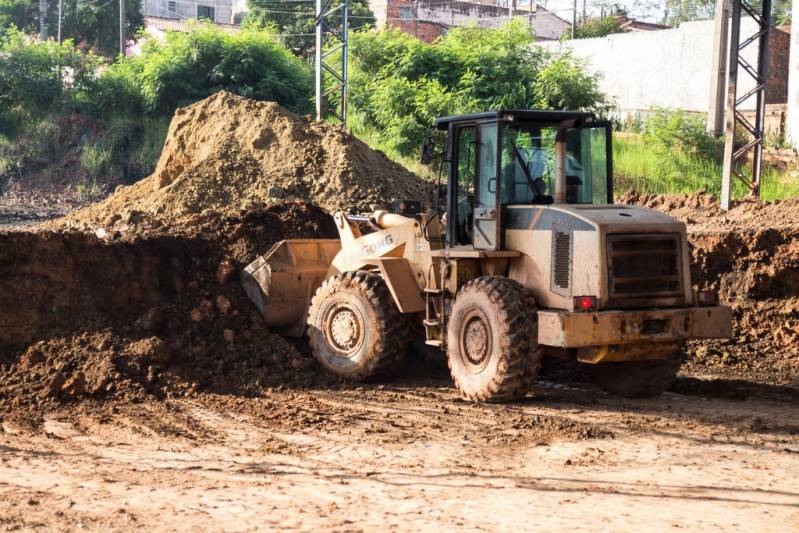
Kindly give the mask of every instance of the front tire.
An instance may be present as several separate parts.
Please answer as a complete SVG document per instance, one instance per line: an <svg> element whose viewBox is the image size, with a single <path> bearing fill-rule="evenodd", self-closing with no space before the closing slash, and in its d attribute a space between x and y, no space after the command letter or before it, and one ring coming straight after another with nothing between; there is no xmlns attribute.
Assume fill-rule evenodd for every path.
<svg viewBox="0 0 799 533"><path fill-rule="evenodd" d="M369 380L386 375L398 365L406 350L407 322L396 307L384 281L379 275L364 271L354 271L338 275L326 280L313 297L309 310L308 323L309 340L314 356L325 369L343 378L359 381Z"/></svg>
<svg viewBox="0 0 799 533"><path fill-rule="evenodd" d="M514 281L507 278L495 276L486 276L469 281L458 291L448 323L447 351L449 367L454 382L462 397L468 400L496 402L510 401L524 397L530 388L539 361L537 345L531 334L533 326L528 317L528 300L522 287Z"/></svg>
<svg viewBox="0 0 799 533"><path fill-rule="evenodd" d="M590 373L593 381L604 391L610 394L623 397L634 398L655 397L668 390L673 382L684 360L683 346L678 346L674 351L664 358L655 360L632 361L611 363L600 363L590 366Z"/></svg>

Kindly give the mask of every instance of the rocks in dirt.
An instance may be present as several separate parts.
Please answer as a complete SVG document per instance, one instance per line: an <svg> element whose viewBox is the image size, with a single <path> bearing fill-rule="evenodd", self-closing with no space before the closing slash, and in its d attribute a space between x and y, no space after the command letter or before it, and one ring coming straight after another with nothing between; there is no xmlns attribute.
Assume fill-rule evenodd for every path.
<svg viewBox="0 0 799 533"><path fill-rule="evenodd" d="M228 299L223 295L218 295L215 302L217 310L223 315L227 315L231 310L232 305L229 299Z"/></svg>
<svg viewBox="0 0 799 533"><path fill-rule="evenodd" d="M281 337L269 331L234 275L280 238L332 237L337 234L331 217L320 209L301 202L278 203L266 209L230 214L208 213L188 218L177 228L138 225L120 239L105 242L87 234L42 232L0 235L0 377L0 418L38 419L43 412L66 402L90 402L112 398L127 401L187 395L205 391L257 396L269 387L286 385L305 386L331 379L317 371L310 355L301 354Z"/></svg>
<svg viewBox="0 0 799 533"><path fill-rule="evenodd" d="M56 224L61 227L73 225L91 227L107 223L115 214L121 217L113 223L136 224L134 214L144 213L148 216L170 221L185 215L210 210L228 212L295 198L310 201L331 212L337 210L363 212L387 206L396 199L409 198L429 202L432 186L350 134L334 126L310 121L292 113L271 102L256 102L225 92L221 92L175 112L155 174L129 187L121 187L103 202L75 212Z"/></svg>
<svg viewBox="0 0 799 533"><path fill-rule="evenodd" d="M716 197L703 193L688 195L643 195L628 192L618 200L657 209L686 222L690 247L692 280L699 288L719 291L722 303L732 306L734 313L734 338L730 340L691 342L688 367L784 383L799 381L799 294L799 198L767 203L751 199L735 202L728 212L720 211Z"/></svg>
<svg viewBox="0 0 799 533"><path fill-rule="evenodd" d="M224 258L219 264L216 270L216 278L219 284L223 286L228 282L236 271L235 265L232 259L228 258Z"/></svg>
<svg viewBox="0 0 799 533"><path fill-rule="evenodd" d="M157 337L149 337L129 343L126 350L135 356L146 358L157 363L163 364L167 364L171 362L173 356L171 348L162 340Z"/></svg>

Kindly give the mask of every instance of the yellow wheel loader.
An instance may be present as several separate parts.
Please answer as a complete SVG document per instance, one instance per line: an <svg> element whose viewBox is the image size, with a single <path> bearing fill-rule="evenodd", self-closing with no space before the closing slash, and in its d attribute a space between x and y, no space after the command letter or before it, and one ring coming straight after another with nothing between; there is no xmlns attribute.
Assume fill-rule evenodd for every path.
<svg viewBox="0 0 799 533"><path fill-rule="evenodd" d="M446 134L446 150L440 155L447 169L446 207L422 214L417 201L399 202L393 212L377 211L366 217L335 213L340 240L284 240L246 268L241 277L245 288L270 325L294 336L307 333L315 357L329 371L349 379L365 380L388 374L419 337L427 348L444 353L454 382L463 397L475 401L509 401L526 395L535 377L543 354L586 364L602 389L623 396L653 396L668 388L683 361L683 341L692 338L718 338L731 336L731 309L719 305L716 293L694 291L691 285L686 227L680 222L651 209L613 204L611 125L583 112L512 110L438 118L434 126ZM423 161L429 163L434 146L428 141L423 150Z"/></svg>

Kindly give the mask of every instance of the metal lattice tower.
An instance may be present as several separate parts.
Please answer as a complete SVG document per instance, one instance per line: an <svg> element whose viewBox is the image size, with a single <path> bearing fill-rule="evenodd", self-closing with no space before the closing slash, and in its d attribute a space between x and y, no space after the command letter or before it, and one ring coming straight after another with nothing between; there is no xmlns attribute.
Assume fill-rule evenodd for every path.
<svg viewBox="0 0 799 533"><path fill-rule="evenodd" d="M746 0L732 0L732 13L730 31L729 72L727 90L726 135L723 164L721 204L723 209L729 209L731 190L731 179L733 175L747 185L754 196L759 196L762 162L765 114L765 92L768 75L768 41L772 4L772 0L762 0L760 13ZM742 13L750 16L757 24L757 31L742 41L740 34ZM756 97L755 124L750 123L738 109L742 103L752 97ZM737 91L739 67L754 80L754 87L739 97ZM741 56L741 50L758 41L758 50L757 65L753 66ZM742 164L747 153L753 149L751 177L746 176ZM744 130L746 138L742 143L736 143L736 134Z"/></svg>
<svg viewBox="0 0 799 533"><path fill-rule="evenodd" d="M316 21L315 78L316 90L315 94L316 112L316 120L322 120L326 113L333 115L341 122L342 128L346 127L347 113L347 84L348 28L349 6L348 0L342 0L336 7L331 7L332 0L316 0ZM327 97L334 93L339 93L338 109L334 106L326 106ZM339 51L341 55L340 65L333 65L325 61ZM333 78L334 82L325 90L323 86L323 78L327 74ZM341 26L340 30L328 23L341 15ZM336 44L325 51L326 39L332 39Z"/></svg>

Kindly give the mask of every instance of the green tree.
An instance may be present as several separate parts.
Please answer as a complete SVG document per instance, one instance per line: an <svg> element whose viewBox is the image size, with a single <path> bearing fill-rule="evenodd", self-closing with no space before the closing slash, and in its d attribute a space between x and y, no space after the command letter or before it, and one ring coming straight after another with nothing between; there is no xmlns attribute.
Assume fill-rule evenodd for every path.
<svg viewBox="0 0 799 533"><path fill-rule="evenodd" d="M177 107L189 104L222 90L227 90L249 98L275 101L292 110L301 113L309 112L313 90L313 76L310 68L306 63L289 52L270 31L245 30L237 34L229 34L210 24L198 22L192 32L170 32L163 43L150 39L144 45L142 55L123 59L110 66L102 75L91 105L98 111L115 109L132 115L142 112L157 115L170 115Z"/></svg>
<svg viewBox="0 0 799 533"><path fill-rule="evenodd" d="M350 84L349 100L353 111L374 131L378 141L388 149L407 156L419 148L435 117L443 115L509 108L587 109L603 112L609 107L606 98L598 89L598 80L570 55L551 52L541 47L532 46L533 36L520 20L500 29L454 28L434 44L427 44L396 29L379 32L357 32L351 37Z"/></svg>
<svg viewBox="0 0 799 533"><path fill-rule="evenodd" d="M101 61L96 56L76 50L70 41L62 43L35 41L11 26L0 38L0 131L11 132L21 123L24 117L70 107L84 95L93 93L96 73Z"/></svg>
<svg viewBox="0 0 799 533"><path fill-rule="evenodd" d="M9 27L13 26L19 29L28 30L32 30L33 21L37 20L38 11L35 3L30 0L0 0L0 34L4 33Z"/></svg>
<svg viewBox="0 0 799 533"><path fill-rule="evenodd" d="M248 26L259 27L271 27L277 30L288 47L293 50L295 54L305 56L315 47L315 0L288 2L277 0L246 0L250 11L244 23ZM368 5L368 0L349 0L349 26L351 30L375 27L375 18ZM334 15L326 19L333 30L341 31L341 16ZM341 4L341 0L331 0L329 6L333 8Z"/></svg>
<svg viewBox="0 0 799 533"><path fill-rule="evenodd" d="M89 49L108 56L115 56L119 51L119 3L115 0L62 0L62 40L71 39L81 48ZM0 0L0 28L6 28L12 25L27 33L37 33L39 26L39 15L38 0ZM126 24L126 38L130 39L143 27L142 0L125 0ZM48 10L47 14L48 32L51 37L56 37L58 22L58 0L48 0Z"/></svg>
<svg viewBox="0 0 799 533"><path fill-rule="evenodd" d="M623 33L624 31L620 26L616 16L608 16L606 17L589 19L575 28L575 38L579 39L603 37L615 33ZM571 29L564 30L563 38L571 38Z"/></svg>
<svg viewBox="0 0 799 533"><path fill-rule="evenodd" d="M673 25L677 25L683 22L697 20L709 19L714 16L715 8L715 0L666 0L666 18L669 24ZM777 25L791 23L791 0L774 0L772 6L771 23ZM751 0L750 3L758 13L762 5L762 0Z"/></svg>

